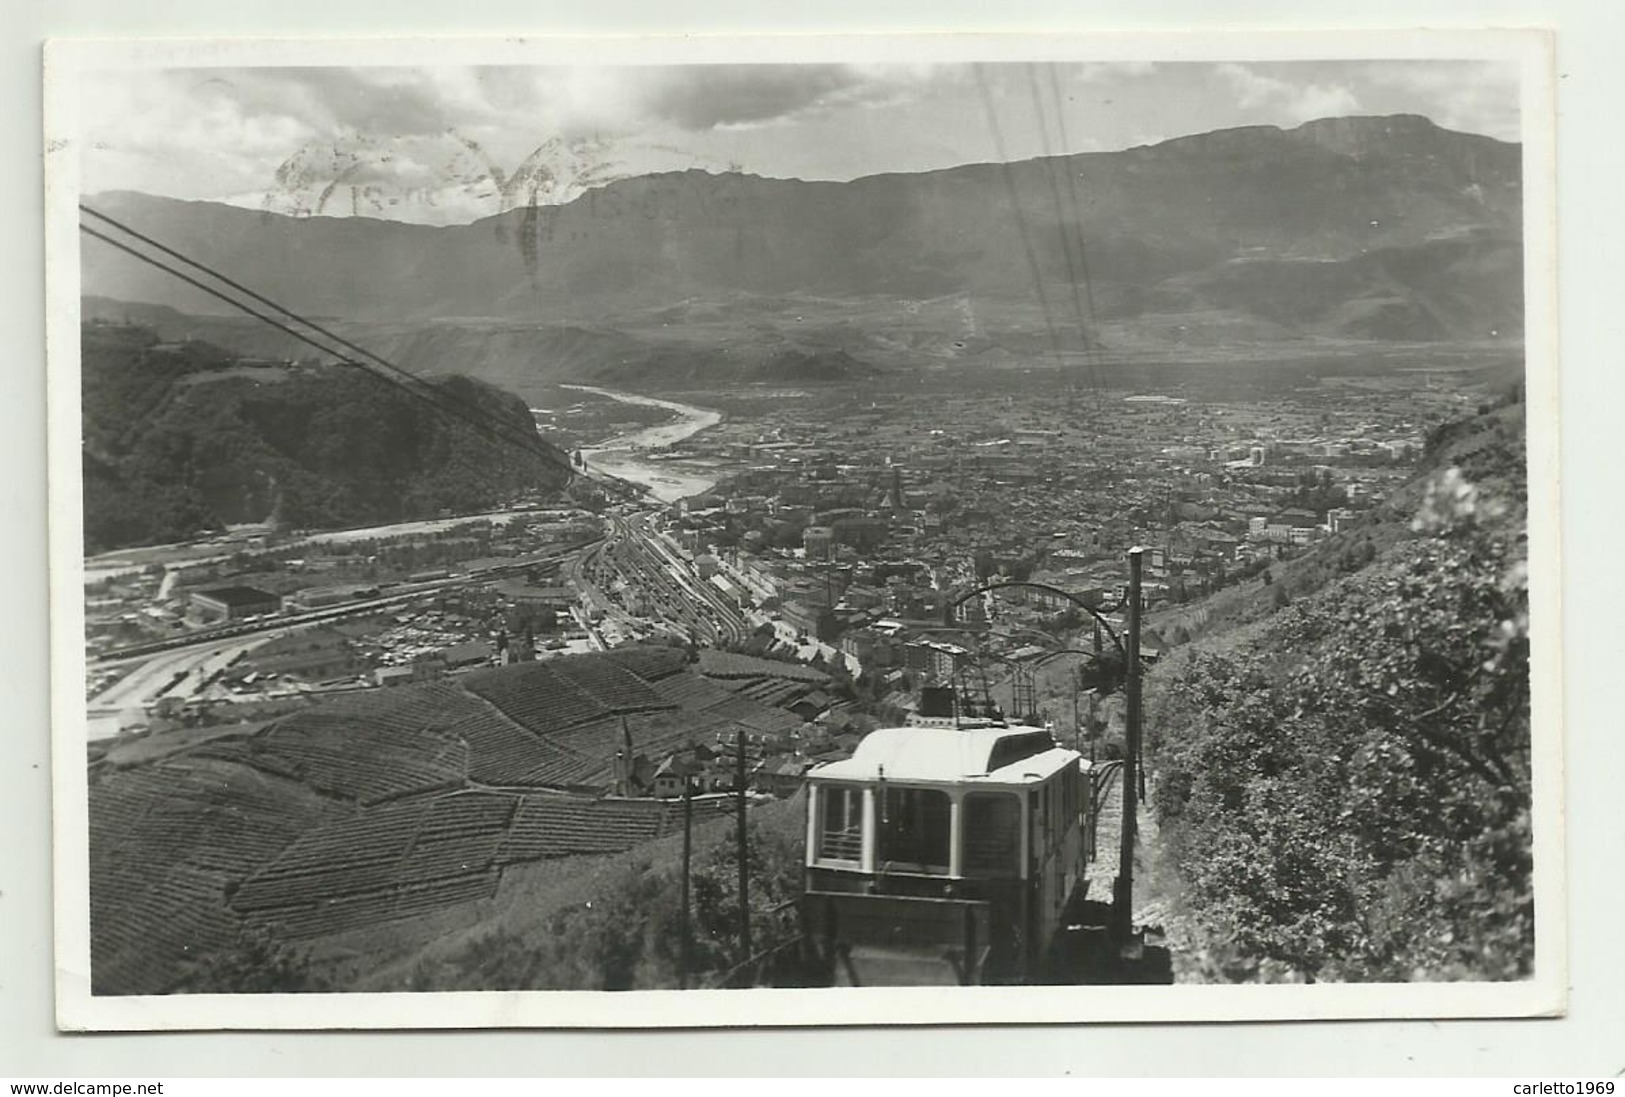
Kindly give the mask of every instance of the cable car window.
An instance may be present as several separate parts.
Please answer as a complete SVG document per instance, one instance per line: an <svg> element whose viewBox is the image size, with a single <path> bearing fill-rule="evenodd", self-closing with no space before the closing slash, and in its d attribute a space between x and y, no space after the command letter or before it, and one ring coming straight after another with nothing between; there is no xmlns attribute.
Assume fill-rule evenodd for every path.
<svg viewBox="0 0 1625 1097"><path fill-rule="evenodd" d="M1042 731L1003 736L994 744L987 762L987 772L991 773L1016 762L1052 749L1056 744L1050 732Z"/></svg>
<svg viewBox="0 0 1625 1097"><path fill-rule="evenodd" d="M818 858L858 862L862 855L862 789L850 786L824 786L820 790L821 803Z"/></svg>
<svg viewBox="0 0 1625 1097"><path fill-rule="evenodd" d="M970 793L964 798L962 810L964 872L968 875L1014 876L1019 873L1021 813L1020 801L1016 796L1004 793Z"/></svg>
<svg viewBox="0 0 1625 1097"><path fill-rule="evenodd" d="M947 793L940 790L890 787L885 790L879 838L878 858L886 867L907 868L930 872L947 872L949 868L951 835L951 800Z"/></svg>

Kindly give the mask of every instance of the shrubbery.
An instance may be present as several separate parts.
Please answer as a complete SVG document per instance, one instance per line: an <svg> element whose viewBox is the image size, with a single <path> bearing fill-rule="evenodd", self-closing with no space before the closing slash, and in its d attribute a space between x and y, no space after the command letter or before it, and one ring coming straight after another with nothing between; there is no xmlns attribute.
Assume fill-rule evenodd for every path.
<svg viewBox="0 0 1625 1097"><path fill-rule="evenodd" d="M681 958L681 879L679 866L641 861L625 866L590 902L560 910L532 933L497 932L481 939L455 960L433 972L424 971L412 989L552 989L615 990L677 988ZM691 880L691 918L690 987L714 986L745 959L738 935L738 892L734 834L695 847ZM802 852L799 843L752 822L747 832L752 954L759 954L795 934L794 910L780 910L801 895Z"/></svg>
<svg viewBox="0 0 1625 1097"><path fill-rule="evenodd" d="M243 994L248 993L305 993L326 992L336 989L329 974L312 962L308 954L297 947L277 940L264 928L244 927L229 947L200 958L189 967L177 989L187 993Z"/></svg>
<svg viewBox="0 0 1625 1097"><path fill-rule="evenodd" d="M1186 889L1185 904L1203 929L1212 973L1231 978L1284 977L1355 980L1512 979L1529 975L1533 961L1527 582L1523 515L1485 497L1452 468L1435 478L1414 527L1419 537L1398 546L1382 563L1282 610L1261 639L1238 653L1200 655L1169 680L1153 684L1150 744L1156 781L1152 797L1167 851Z"/></svg>

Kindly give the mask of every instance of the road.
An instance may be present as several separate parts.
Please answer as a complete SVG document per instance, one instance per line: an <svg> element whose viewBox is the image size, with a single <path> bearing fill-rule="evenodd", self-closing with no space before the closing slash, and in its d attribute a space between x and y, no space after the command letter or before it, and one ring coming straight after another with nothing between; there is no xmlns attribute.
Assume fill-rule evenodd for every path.
<svg viewBox="0 0 1625 1097"><path fill-rule="evenodd" d="M419 597L473 581L494 579L541 564L573 558L584 549L598 542L594 540L519 558L510 563L454 574L446 578L413 583L400 583L389 587L387 594L315 610L239 622L113 650L97 657L96 662L103 665L116 664L127 659L148 658L160 652L211 644L229 638L270 631L284 631L358 614L390 609Z"/></svg>
<svg viewBox="0 0 1625 1097"><path fill-rule="evenodd" d="M233 553L247 549L248 542L229 538L221 540L126 548L85 557L83 567L84 581L89 584L140 572L151 565L196 565L229 561ZM384 539L448 530L467 523L487 522L500 526L519 518L532 517L533 511L502 510L441 519L418 520L378 526L318 532L288 538L278 537L275 547L282 549L322 543L339 544L365 540Z"/></svg>
<svg viewBox="0 0 1625 1097"><path fill-rule="evenodd" d="M115 736L121 727L145 722L145 708L163 695L189 699L198 697L208 677L241 655L274 638L348 616L397 609L407 603L450 586L496 577L546 561L563 558L573 560L596 549L602 542L595 541L519 559L512 564L425 583L405 584L379 597L311 611L233 625L108 653L92 665L97 669L131 666L129 672L87 702L88 738L93 740Z"/></svg>
<svg viewBox="0 0 1625 1097"><path fill-rule="evenodd" d="M122 727L145 723L146 707L163 695L189 699L199 695L209 677L241 656L282 633L275 631L237 637L161 653L136 663L129 673L90 700L87 706L88 740L114 738ZM170 687L178 676L180 683Z"/></svg>

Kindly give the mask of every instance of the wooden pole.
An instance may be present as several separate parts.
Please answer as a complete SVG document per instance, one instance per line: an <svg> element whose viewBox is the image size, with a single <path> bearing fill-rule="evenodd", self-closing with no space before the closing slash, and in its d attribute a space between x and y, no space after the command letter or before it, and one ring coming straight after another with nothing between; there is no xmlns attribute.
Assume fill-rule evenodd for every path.
<svg viewBox="0 0 1625 1097"><path fill-rule="evenodd" d="M1080 698L1082 685L1081 674L1081 666L1074 667L1072 679L1073 691L1074 739L1074 748L1081 748L1084 730L1080 715Z"/></svg>
<svg viewBox="0 0 1625 1097"><path fill-rule="evenodd" d="M1125 755L1121 772L1123 814L1120 838L1119 869L1114 890L1113 929L1118 940L1127 944L1132 934L1133 871L1139 788L1138 764L1141 738L1140 647L1143 548L1135 547L1129 551L1130 577L1127 616L1128 639L1126 677L1127 702Z"/></svg>
<svg viewBox="0 0 1625 1097"><path fill-rule="evenodd" d="M736 828L738 865L740 954L742 962L751 956L750 911L748 901L748 879L747 848L745 728L736 725Z"/></svg>
<svg viewBox="0 0 1625 1097"><path fill-rule="evenodd" d="M681 929L679 975L679 989L688 989L691 958L691 914L690 881L692 841L692 777L685 769L683 776L683 829L681 907Z"/></svg>

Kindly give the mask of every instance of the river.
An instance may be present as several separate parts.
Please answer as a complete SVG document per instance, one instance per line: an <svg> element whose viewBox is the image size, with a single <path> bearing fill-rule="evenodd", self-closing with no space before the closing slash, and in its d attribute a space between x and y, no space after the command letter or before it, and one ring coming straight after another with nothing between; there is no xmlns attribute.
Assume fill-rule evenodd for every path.
<svg viewBox="0 0 1625 1097"><path fill-rule="evenodd" d="M673 401L581 385L561 386L629 404L663 408L675 412L675 420L612 438L601 445L580 451L589 471L644 485L652 497L665 504L710 490L719 474L672 462L648 459L640 455L646 450L667 447L720 423L722 413ZM158 655L98 696L88 707L88 738L93 740L115 736L121 724L138 722L158 689L178 673L196 681L224 665L240 652L264 642L268 635L240 638ZM240 546L193 544L130 549L86 559L87 581L139 570L153 562L168 562L195 554L221 553ZM524 515L511 512L409 522L364 529L331 531L307 535L300 542L334 542L435 532L463 523L485 520L498 524Z"/></svg>
<svg viewBox="0 0 1625 1097"><path fill-rule="evenodd" d="M668 447L720 423L723 417L720 412L673 401L584 385L561 385L562 388L589 393L628 404L662 408L676 413L675 420L615 437L600 445L580 450L587 470L643 485L652 497L664 503L706 492L715 485L719 475L674 462L647 459L641 455L643 451Z"/></svg>

